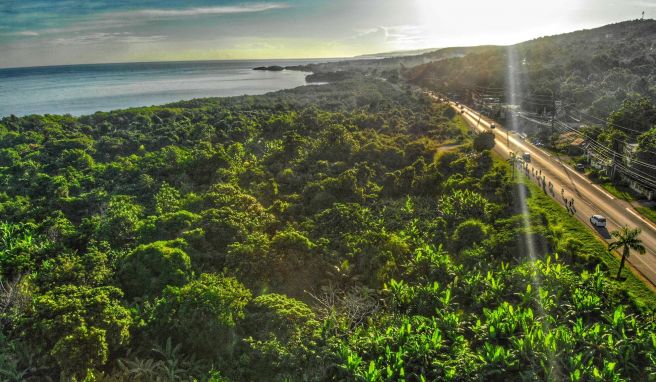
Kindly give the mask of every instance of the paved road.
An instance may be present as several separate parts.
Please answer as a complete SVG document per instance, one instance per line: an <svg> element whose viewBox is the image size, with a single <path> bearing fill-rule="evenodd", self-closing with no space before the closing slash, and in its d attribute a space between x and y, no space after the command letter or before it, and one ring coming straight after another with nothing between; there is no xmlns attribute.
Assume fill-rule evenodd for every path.
<svg viewBox="0 0 656 382"><path fill-rule="evenodd" d="M493 131L496 136L495 151L504 158L508 158L511 151L521 154L528 151L531 155L531 162L529 166L529 174L534 182L538 182L535 176L531 175L530 168L534 168L540 177L544 176L547 183L551 181L554 185L554 194L549 193L555 200L565 206L564 199L570 200L574 198L575 217L585 224L607 242L612 241L609 231L615 230L621 226L639 227L643 230L640 238L648 251L643 256L633 252L627 261L646 279L656 286L656 225L648 221L637 213L628 202L618 199L593 183L586 177L560 161L558 157L534 146L515 135L509 133L498 123L494 122L496 127ZM472 109L465 107L462 114L471 126L480 130L488 130L492 121L484 117L480 118L479 114ZM607 227L602 229L593 226L589 219L592 214L600 214L607 218ZM561 188L565 192L561 196Z"/></svg>

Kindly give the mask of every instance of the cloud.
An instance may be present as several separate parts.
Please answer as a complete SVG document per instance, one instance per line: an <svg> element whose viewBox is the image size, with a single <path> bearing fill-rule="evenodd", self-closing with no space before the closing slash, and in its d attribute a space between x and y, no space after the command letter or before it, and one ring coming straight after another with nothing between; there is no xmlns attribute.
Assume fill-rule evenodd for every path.
<svg viewBox="0 0 656 382"><path fill-rule="evenodd" d="M656 3L649 1L636 1L634 4L637 6L641 7L650 8L656 8Z"/></svg>
<svg viewBox="0 0 656 382"><path fill-rule="evenodd" d="M257 4L248 4L232 6L201 7L195 8L171 9L145 9L126 12L114 13L114 15L136 16L153 18L170 17L183 17L209 15L237 14L242 13L250 13L261 12L276 9L282 9L290 7L286 4L280 3L261 3Z"/></svg>
<svg viewBox="0 0 656 382"><path fill-rule="evenodd" d="M18 31L20 32L16 32L10 33L10 35L21 36L39 36L39 33L34 31Z"/></svg>
<svg viewBox="0 0 656 382"><path fill-rule="evenodd" d="M355 30L355 35L343 40L360 44L365 44L378 45L382 49L411 49L426 48L434 45L431 35L427 34L423 27L414 25L397 25L393 26L379 26L372 28Z"/></svg>
<svg viewBox="0 0 656 382"><path fill-rule="evenodd" d="M78 35L70 37L63 37L52 40L52 43L56 45L72 45L87 44L110 43L134 44L156 42L165 40L167 36L160 35L142 36L134 35L129 32L115 32L111 33L105 32L98 32L84 35Z"/></svg>
<svg viewBox="0 0 656 382"><path fill-rule="evenodd" d="M13 29L20 29L15 27L0 25L0 30L10 30L5 33L0 33L0 36L18 36L25 37L84 32L92 31L94 32L141 25L151 20L192 17L207 15L230 15L263 12L271 10L290 8L286 3L263 2L259 3L225 6L200 7L149 9L140 9L117 11L118 10L93 12L83 17L79 14L75 14L69 17L58 16L59 26L47 21L55 15L45 14L34 11L33 13L27 12L33 8L41 9L35 5L21 8L21 12L26 12L24 17L35 18L40 20L41 25L37 25L37 31L31 30L27 31L9 32ZM18 20L18 16L13 16L14 21ZM72 38L81 38L85 36L75 36ZM97 36L95 33L87 36Z"/></svg>

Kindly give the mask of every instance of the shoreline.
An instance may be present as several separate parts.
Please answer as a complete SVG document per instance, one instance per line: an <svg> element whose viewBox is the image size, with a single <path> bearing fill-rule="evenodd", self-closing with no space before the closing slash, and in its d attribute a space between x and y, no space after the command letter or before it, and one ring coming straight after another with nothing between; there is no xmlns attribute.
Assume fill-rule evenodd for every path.
<svg viewBox="0 0 656 382"><path fill-rule="evenodd" d="M4 89L0 88L0 117L36 115L69 115L78 116L89 115L99 111L105 111L162 105L201 98L232 97L248 95L260 95L311 84L306 78L311 72L296 70L277 71L253 71L254 61L228 63L202 62L183 63L179 65L168 63L157 63L153 66L145 64L128 64L92 66L74 66L74 71L69 67L17 69L20 73L10 76L2 76Z"/></svg>

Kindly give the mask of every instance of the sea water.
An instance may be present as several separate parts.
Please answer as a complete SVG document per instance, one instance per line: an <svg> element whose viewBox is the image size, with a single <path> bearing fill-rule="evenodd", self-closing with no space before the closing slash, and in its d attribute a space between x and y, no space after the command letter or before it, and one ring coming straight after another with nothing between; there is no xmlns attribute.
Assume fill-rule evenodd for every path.
<svg viewBox="0 0 656 382"><path fill-rule="evenodd" d="M276 65L280 66L301 65L318 61L314 60L259 60L255 61L213 61L165 62L75 65L0 69L0 117L11 115L48 114L63 114L82 115L131 107L155 105L196 98L263 94L272 91L305 85L306 72L288 70L280 71L254 71L253 67Z"/></svg>

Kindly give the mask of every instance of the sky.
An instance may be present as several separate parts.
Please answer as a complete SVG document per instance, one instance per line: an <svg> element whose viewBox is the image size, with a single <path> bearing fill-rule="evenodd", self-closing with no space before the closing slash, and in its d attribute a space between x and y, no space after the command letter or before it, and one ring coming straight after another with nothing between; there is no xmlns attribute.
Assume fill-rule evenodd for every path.
<svg viewBox="0 0 656 382"><path fill-rule="evenodd" d="M0 0L0 67L11 67L137 61L306 58L346 57L392 51L488 44L511 44L542 36L601 26L610 23L640 18L643 10L646 18L656 18L656 0L450 0L291 0L249 1L215 0L139 0Z"/></svg>

